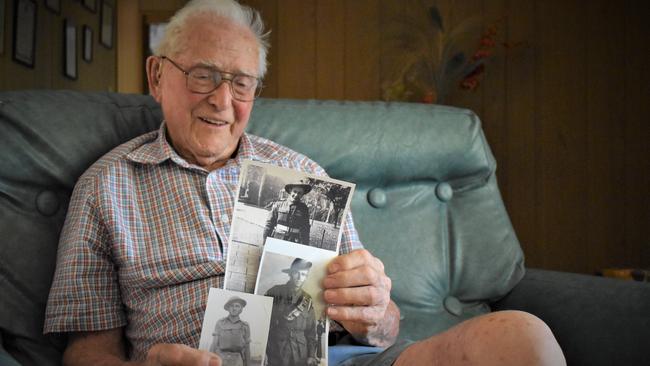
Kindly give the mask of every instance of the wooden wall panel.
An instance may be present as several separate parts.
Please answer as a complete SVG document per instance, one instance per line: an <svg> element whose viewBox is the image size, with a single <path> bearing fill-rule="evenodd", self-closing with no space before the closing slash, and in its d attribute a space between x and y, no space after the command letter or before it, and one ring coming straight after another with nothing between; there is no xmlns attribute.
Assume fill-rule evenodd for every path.
<svg viewBox="0 0 650 366"><path fill-rule="evenodd" d="M344 62L346 79L344 97L348 100L368 100L377 99L380 93L380 62L379 58L380 52L380 31L379 18L380 8L378 0L357 0L353 1L345 1L345 27L346 33Z"/></svg>
<svg viewBox="0 0 650 366"><path fill-rule="evenodd" d="M346 70L344 61L345 49L345 0L318 0L316 14L316 93L315 97L318 99L344 99Z"/></svg>
<svg viewBox="0 0 650 366"><path fill-rule="evenodd" d="M542 267L544 252L539 239L537 207L541 206L537 195L541 187L535 152L538 138L536 111L536 69L537 47L534 41L537 27L535 20L535 5L533 0L508 1L506 12L507 34L506 41L518 45L506 53L505 134L506 147L504 153L507 158L507 169L500 161L498 162L499 182L504 193L505 202L518 237L526 255L527 265ZM487 118L486 123L492 122Z"/></svg>
<svg viewBox="0 0 650 366"><path fill-rule="evenodd" d="M583 183L587 192L587 205L582 208L580 214L586 217L587 223L584 240L585 245L583 257L589 258L589 267L583 270L593 270L610 266L624 266L626 262L624 247L624 237L619 234L624 230L622 220L612 220L611 217L624 217L624 201L616 199L625 180L624 165L619 162L624 153L625 97L624 93L625 81L616 70L623 70L625 66L625 48L620 46L624 39L624 8L617 3L600 0L592 3L583 14L587 20L586 29L586 60L582 67L586 73L586 104L587 124L585 129L586 137L586 158L587 178ZM605 25L600 14L607 14L607 22Z"/></svg>
<svg viewBox="0 0 650 366"><path fill-rule="evenodd" d="M277 62L278 96L289 98L316 98L316 31L315 27L316 21L316 0L282 0L281 5L278 9L278 21L277 30L279 39L277 46L278 58Z"/></svg>
<svg viewBox="0 0 650 366"><path fill-rule="evenodd" d="M587 194L585 184L588 180L586 168L586 78L585 19L582 6L577 2L560 1L539 1L536 15L546 27L536 38L540 49L539 58L538 102L543 101L544 109L539 117L541 153L541 207L537 208L541 217L540 233L545 255L544 265L551 268L561 268L579 272L588 271L584 255L587 248L586 221Z"/></svg>
<svg viewBox="0 0 650 366"><path fill-rule="evenodd" d="M619 161L625 165L625 182L616 198L625 201L624 218L609 218L618 222L623 221L624 229L622 234L626 240L623 250L627 252L629 264L650 268L650 126L650 25L647 20L647 16L650 12L650 2L629 0L625 4L626 13L625 26L625 70L620 76L625 78L625 104L626 113L622 116L625 121L625 154L624 161Z"/></svg>

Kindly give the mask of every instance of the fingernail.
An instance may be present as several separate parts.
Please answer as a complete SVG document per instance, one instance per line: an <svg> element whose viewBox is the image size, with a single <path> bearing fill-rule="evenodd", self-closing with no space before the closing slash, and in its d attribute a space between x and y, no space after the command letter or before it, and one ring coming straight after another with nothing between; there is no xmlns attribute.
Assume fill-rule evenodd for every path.
<svg viewBox="0 0 650 366"><path fill-rule="evenodd" d="M221 366L221 363L219 358L214 357L212 358L211 358L209 362L209 366Z"/></svg>
<svg viewBox="0 0 650 366"><path fill-rule="evenodd" d="M338 310L336 308L330 307L326 310L328 310L328 315L333 316L334 316L338 314Z"/></svg>

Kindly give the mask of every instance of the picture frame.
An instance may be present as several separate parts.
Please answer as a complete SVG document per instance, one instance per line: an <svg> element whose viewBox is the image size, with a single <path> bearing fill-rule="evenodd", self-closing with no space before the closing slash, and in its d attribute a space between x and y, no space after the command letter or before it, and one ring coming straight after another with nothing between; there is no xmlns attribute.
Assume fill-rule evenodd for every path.
<svg viewBox="0 0 650 366"><path fill-rule="evenodd" d="M5 17L6 1L4 0L0 0L0 55L4 55L4 40L5 30L4 32L5 24Z"/></svg>
<svg viewBox="0 0 650 366"><path fill-rule="evenodd" d="M45 7L49 10L56 14L60 14L61 10L61 0L45 0Z"/></svg>
<svg viewBox="0 0 650 366"><path fill-rule="evenodd" d="M90 63L93 58L93 30L87 25L83 25L83 45L82 58L85 62Z"/></svg>
<svg viewBox="0 0 650 366"><path fill-rule="evenodd" d="M69 19L64 19L63 26L64 43L63 62L63 70L64 76L75 81L78 77L77 60L77 36L76 27L73 21Z"/></svg>
<svg viewBox="0 0 650 366"><path fill-rule="evenodd" d="M100 12L100 43L107 48L110 49L113 47L113 28L114 21L113 6L105 1L102 1Z"/></svg>
<svg viewBox="0 0 650 366"><path fill-rule="evenodd" d="M14 13L13 42L13 60L28 67L33 68L35 63L37 12L37 5L35 0L14 0Z"/></svg>
<svg viewBox="0 0 650 366"><path fill-rule="evenodd" d="M97 9L97 0L83 0L82 3L83 7L92 12L95 13Z"/></svg>

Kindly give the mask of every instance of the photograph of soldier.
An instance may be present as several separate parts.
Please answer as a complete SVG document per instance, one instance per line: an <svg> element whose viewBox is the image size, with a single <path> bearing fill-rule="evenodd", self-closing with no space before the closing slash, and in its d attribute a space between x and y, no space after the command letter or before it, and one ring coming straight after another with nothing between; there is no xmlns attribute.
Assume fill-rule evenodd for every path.
<svg viewBox="0 0 650 366"><path fill-rule="evenodd" d="M216 353L221 357L223 366L263 366L270 325L273 298L229 291L215 288L210 288L199 344L199 349L205 350Z"/></svg>
<svg viewBox="0 0 650 366"><path fill-rule="evenodd" d="M268 239L275 238L288 242L337 252L342 225L349 215L349 207L355 184L255 161L244 161L232 217L228 247L226 272L224 289L252 293L254 288L256 277L263 248Z"/></svg>
<svg viewBox="0 0 650 366"><path fill-rule="evenodd" d="M302 201L302 197L311 191L312 187L307 180L302 180L297 182L286 184L283 189L288 195L286 199L273 203L270 211L267 217L264 229L263 240L265 243L267 237L271 236L275 238L302 244L309 245L310 235L310 211L307 205Z"/></svg>
<svg viewBox="0 0 650 366"><path fill-rule="evenodd" d="M289 267L281 271L287 273L289 278L286 283L277 285L266 291L265 296L273 297L274 303L271 319L271 328L274 332L267 345L267 365L272 366L295 366L302 365L315 366L321 362L317 357L318 338L317 327L312 297L301 289L311 269L312 263L300 258L296 258Z"/></svg>
<svg viewBox="0 0 650 366"><path fill-rule="evenodd" d="M222 360L222 366L250 366L250 327L248 323L240 319L240 315L247 304L245 300L237 296L232 296L224 305L224 309L229 312L229 315L217 321L217 323L212 334L213 340L210 347L210 351L218 354Z"/></svg>

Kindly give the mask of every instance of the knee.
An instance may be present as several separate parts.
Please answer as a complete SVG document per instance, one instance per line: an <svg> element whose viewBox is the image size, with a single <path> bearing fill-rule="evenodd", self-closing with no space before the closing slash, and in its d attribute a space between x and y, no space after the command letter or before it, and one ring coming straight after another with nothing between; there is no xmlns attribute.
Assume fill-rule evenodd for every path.
<svg viewBox="0 0 650 366"><path fill-rule="evenodd" d="M501 311L486 315L481 326L477 327L478 335L485 342L477 342L495 350L500 350L501 356L510 359L516 364L537 365L566 365L562 351L550 328L539 318L529 313L521 311Z"/></svg>

